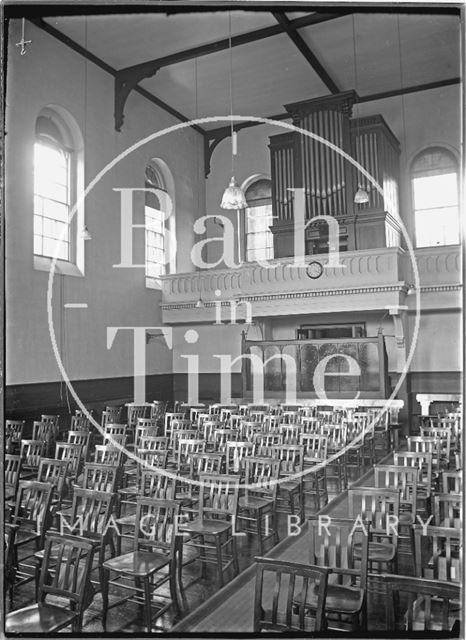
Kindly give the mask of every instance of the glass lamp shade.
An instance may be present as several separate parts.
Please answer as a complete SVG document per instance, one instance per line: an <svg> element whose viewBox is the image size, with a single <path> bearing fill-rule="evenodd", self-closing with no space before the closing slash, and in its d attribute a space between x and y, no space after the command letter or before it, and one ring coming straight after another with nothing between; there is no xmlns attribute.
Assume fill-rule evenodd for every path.
<svg viewBox="0 0 466 640"><path fill-rule="evenodd" d="M205 307L205 305L202 299L200 297L196 303L195 308L200 309Z"/></svg>
<svg viewBox="0 0 466 640"><path fill-rule="evenodd" d="M87 225L84 225L84 226L81 231L81 238L84 240L91 240L92 238L92 237L88 229Z"/></svg>
<svg viewBox="0 0 466 640"><path fill-rule="evenodd" d="M230 210L245 209L248 205L245 196L242 190L238 185L234 177L232 177L228 186L225 190L223 196L220 206L223 209Z"/></svg>
<svg viewBox="0 0 466 640"><path fill-rule="evenodd" d="M365 204L369 202L369 196L367 192L359 186L354 198L354 203L359 204Z"/></svg>

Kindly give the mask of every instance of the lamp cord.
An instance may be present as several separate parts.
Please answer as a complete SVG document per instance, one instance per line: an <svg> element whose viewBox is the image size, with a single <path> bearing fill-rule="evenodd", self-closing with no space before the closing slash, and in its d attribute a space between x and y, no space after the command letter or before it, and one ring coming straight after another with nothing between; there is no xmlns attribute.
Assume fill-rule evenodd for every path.
<svg viewBox="0 0 466 640"><path fill-rule="evenodd" d="M231 118L230 123L230 128L232 144L231 165L232 173L232 177L234 174L234 160L235 152L234 135L233 118L232 120L233 112L233 90L232 83L233 71L232 48L232 39L231 16L231 11L229 11L228 16L229 38L228 36L229 44L229 65L230 69L229 78L229 91L230 113Z"/></svg>
<svg viewBox="0 0 466 640"><path fill-rule="evenodd" d="M353 53L354 75L354 80L355 90L357 94L358 83L357 64L356 44L355 21L354 12L352 15L353 47ZM356 103L356 134L355 143L356 157L359 157L358 148L360 142L359 138L360 132L359 125L360 127L359 118L359 110L358 97ZM358 189L359 187L359 172L358 174Z"/></svg>
<svg viewBox="0 0 466 640"><path fill-rule="evenodd" d="M403 76L402 55L401 38L400 19L398 14L397 16L397 21L398 43L399 64L400 80L400 89L403 89ZM405 94L401 93L402 115L402 131L404 150L406 157L406 134L405 111L405 106L404 95Z"/></svg>

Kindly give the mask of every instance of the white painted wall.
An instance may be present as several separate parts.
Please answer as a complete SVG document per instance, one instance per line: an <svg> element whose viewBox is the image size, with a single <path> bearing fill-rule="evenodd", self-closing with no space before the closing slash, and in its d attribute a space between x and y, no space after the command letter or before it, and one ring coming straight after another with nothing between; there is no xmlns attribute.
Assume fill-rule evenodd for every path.
<svg viewBox="0 0 466 640"><path fill-rule="evenodd" d="M86 185L111 160L128 147L149 134L174 124L178 121L135 92L130 96L125 109L126 117L121 134L114 131L114 78L39 29L28 23L28 36L33 42L24 57L14 45L20 38L20 21L13 21L9 41L6 111L6 175L5 194L6 218L6 384L57 381L60 377L51 345L46 314L46 293L48 273L33 270L33 150L35 121L41 109L48 104L62 105L73 116L85 137L86 159ZM93 239L85 244L85 277L64 276L61 284L56 278L53 303L59 337L63 348L65 366L71 379L86 379L128 376L133 374L133 343L130 331L118 334L111 350L106 349L106 330L108 326L155 326L161 324L160 292L145 288L144 269L113 269L112 265L120 262L120 212L119 195L111 190L115 187L139 187L144 185L144 169L148 160L155 157L163 159L173 172L176 196L176 222L178 233L178 269L183 272L191 269L188 251L193 241L192 221L204 210L203 191L198 188L201 173L202 141L201 136L190 128L148 143L125 159L106 175L87 198L85 209L86 222ZM157 341L147 348L147 374L172 371L172 354ZM143 230L134 230L134 253L143 261ZM61 311L66 302L86 302L89 309ZM142 202L140 198L135 206L135 222L142 222ZM85 110L85 77L87 73L87 110ZM199 164L192 160L198 156Z"/></svg>

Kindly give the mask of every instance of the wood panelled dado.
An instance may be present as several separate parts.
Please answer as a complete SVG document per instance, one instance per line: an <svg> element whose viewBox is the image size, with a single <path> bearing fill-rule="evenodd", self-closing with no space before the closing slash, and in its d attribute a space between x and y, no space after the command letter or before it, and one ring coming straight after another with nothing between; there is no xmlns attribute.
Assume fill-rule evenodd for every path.
<svg viewBox="0 0 466 640"><path fill-rule="evenodd" d="M327 398L380 398L389 396L388 362L383 334L376 337L336 339L328 340L307 340L243 341L243 354L262 361L264 385L264 398L284 398L286 393L286 361L291 359L295 362L296 376L296 392L298 398L312 398L317 396L314 386L314 375L318 364L327 358L325 365L324 387ZM243 397L252 398L254 377L249 358L242 358ZM359 375L349 375L349 363L347 357L356 361L359 367Z"/></svg>
<svg viewBox="0 0 466 640"><path fill-rule="evenodd" d="M289 188L303 188L305 195L305 219L309 220L317 216L333 216L338 220L340 232L340 250L353 250L399 246L400 238L398 218L399 143L380 115L351 120L352 107L358 96L353 90L343 93L286 105L295 126L315 134L356 160L382 187L383 195L343 155L314 137L294 132L270 137L271 166L274 222L273 229L275 258L293 256L294 202ZM321 253L328 230L325 222L318 221L306 230L307 241L321 234L324 242L309 243L308 253ZM354 203L354 197L359 185L368 191L370 203L361 205Z"/></svg>

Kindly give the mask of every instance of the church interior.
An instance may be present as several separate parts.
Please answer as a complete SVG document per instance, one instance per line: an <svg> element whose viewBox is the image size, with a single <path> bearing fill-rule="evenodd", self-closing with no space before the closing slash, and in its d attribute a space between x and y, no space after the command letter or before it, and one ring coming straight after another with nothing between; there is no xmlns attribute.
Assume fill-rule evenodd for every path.
<svg viewBox="0 0 466 640"><path fill-rule="evenodd" d="M4 544L2 617L6 635L63 633L95 636L281 633L394 637L429 633L458 638L462 632L463 448L462 415L462 204L464 101L464 8L454 4L255 3L177 2L4 4L4 169L2 242L4 274L3 465Z"/></svg>

